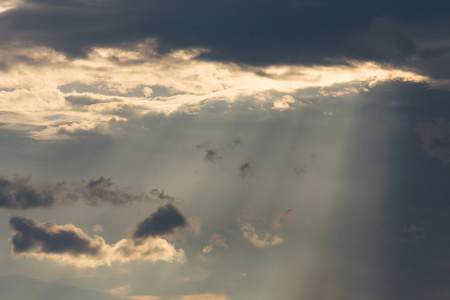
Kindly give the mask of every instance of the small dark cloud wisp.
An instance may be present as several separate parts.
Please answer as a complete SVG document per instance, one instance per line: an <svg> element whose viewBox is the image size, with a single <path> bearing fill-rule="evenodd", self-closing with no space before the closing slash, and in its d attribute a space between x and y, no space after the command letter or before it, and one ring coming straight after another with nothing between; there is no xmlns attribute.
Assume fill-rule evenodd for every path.
<svg viewBox="0 0 450 300"><path fill-rule="evenodd" d="M241 177L245 177L246 175L252 171L251 159L250 158L246 160L239 168Z"/></svg>
<svg viewBox="0 0 450 300"><path fill-rule="evenodd" d="M130 204L134 202L149 201L154 200L146 193L135 194L127 191L119 187L114 183L112 182L111 178L106 178L102 176L96 179L92 179L86 182L82 180L81 184L76 184L76 186L66 197L75 201L82 199L88 204L95 206L102 202L107 202L116 205L121 205Z"/></svg>
<svg viewBox="0 0 450 300"><path fill-rule="evenodd" d="M204 159L211 162L215 162L216 160L221 158L218 154L218 150L216 149L209 149L205 150L206 153Z"/></svg>

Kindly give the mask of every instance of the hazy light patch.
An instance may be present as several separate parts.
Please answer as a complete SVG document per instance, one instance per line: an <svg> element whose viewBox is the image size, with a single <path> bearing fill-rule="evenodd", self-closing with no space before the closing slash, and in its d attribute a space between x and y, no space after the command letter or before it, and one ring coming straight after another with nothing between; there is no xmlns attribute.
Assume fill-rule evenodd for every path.
<svg viewBox="0 0 450 300"><path fill-rule="evenodd" d="M22 1L20 0L4 0L0 1L0 13L2 13L11 9L13 9L17 7L21 4Z"/></svg>
<svg viewBox="0 0 450 300"><path fill-rule="evenodd" d="M92 231L98 233L103 232L103 227L101 225L95 224L97 225L94 225Z"/></svg>
<svg viewBox="0 0 450 300"><path fill-rule="evenodd" d="M120 297L124 297L129 294L132 290L132 289L131 285L125 285L115 288L109 290L108 292L113 295L116 296Z"/></svg>

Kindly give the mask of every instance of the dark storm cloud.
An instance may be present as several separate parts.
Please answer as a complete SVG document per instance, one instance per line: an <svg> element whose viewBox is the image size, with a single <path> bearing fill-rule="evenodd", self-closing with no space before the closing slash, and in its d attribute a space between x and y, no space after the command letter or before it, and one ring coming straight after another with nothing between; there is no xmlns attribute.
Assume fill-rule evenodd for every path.
<svg viewBox="0 0 450 300"><path fill-rule="evenodd" d="M187 218L172 204L167 204L167 205L159 207L158 210L149 217L142 221L138 224L134 233L133 234L133 238L137 239L144 238L151 236L153 237L173 233L174 229L180 227L182 228L187 226L188 224Z"/></svg>
<svg viewBox="0 0 450 300"><path fill-rule="evenodd" d="M103 246L100 242L94 240L86 235L81 231L72 226L59 226L53 223L47 223L43 224L29 218L18 216L11 216L9 223L14 233L11 239L13 253L17 254L31 252L35 252L49 254L56 254L69 253L74 256L81 255L96 256L100 254Z"/></svg>
<svg viewBox="0 0 450 300"><path fill-rule="evenodd" d="M57 202L57 195L64 189L65 183L47 184L33 185L29 183L29 177L19 177L7 178L3 176L0 176L0 207L14 209L25 209L37 207L49 207L53 205Z"/></svg>
<svg viewBox="0 0 450 300"><path fill-rule="evenodd" d="M205 47L212 50L203 58L224 61L231 61L253 65L304 63L302 64L328 64L336 60L351 59L371 60L418 68L427 73L440 77L449 77L450 45L445 40L450 30L449 1L437 0L429 2L400 0L396 1L303 1L281 0L258 1L254 0L242 1L235 0L221 1L194 0L189 2L178 0L97 1L90 3L86 1L61 1L39 0L3 13L0 22L0 40L6 43L16 40L25 40L46 45L73 55L82 55L93 46L127 45L148 38L157 38L160 42L160 51L191 47Z"/></svg>
<svg viewBox="0 0 450 300"><path fill-rule="evenodd" d="M162 201L173 202L174 198L154 188L149 194L145 193L136 194L118 186L109 178L101 177L86 181L74 182L70 184L66 182L30 184L30 177L18 177L8 178L4 176L0 176L0 208L15 209L19 209L23 210L31 208L44 207L50 207L57 204L61 204L72 203L81 200L90 205L96 206L100 203L109 203L115 205L120 205L131 204L135 202L143 202Z"/></svg>
<svg viewBox="0 0 450 300"><path fill-rule="evenodd" d="M417 126L417 130L419 137L423 144L423 147L430 155L439 159L444 163L450 163L450 122L441 119L434 122L420 123Z"/></svg>

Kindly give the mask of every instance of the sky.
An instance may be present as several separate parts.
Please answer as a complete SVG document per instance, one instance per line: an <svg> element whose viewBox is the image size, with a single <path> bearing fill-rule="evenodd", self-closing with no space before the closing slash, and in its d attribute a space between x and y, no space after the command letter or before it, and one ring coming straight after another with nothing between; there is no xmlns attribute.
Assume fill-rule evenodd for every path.
<svg viewBox="0 0 450 300"><path fill-rule="evenodd" d="M149 300L389 300L450 299L450 4L442 0L429 1L221 0L0 0L0 300L36 299Z"/></svg>

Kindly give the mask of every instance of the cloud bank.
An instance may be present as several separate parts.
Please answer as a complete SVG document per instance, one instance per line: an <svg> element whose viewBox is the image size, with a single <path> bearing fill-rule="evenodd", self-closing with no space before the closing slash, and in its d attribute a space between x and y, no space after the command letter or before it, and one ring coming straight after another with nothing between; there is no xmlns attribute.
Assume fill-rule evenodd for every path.
<svg viewBox="0 0 450 300"><path fill-rule="evenodd" d="M170 262L175 261L181 262L185 261L185 255L183 249L176 249L174 245L159 237L149 237L142 239L138 243L133 239L122 239L112 245L107 244L104 239L97 235L92 238L80 229L71 224L65 225L57 225L53 223L41 223L34 219L18 216L11 216L9 223L13 234L10 240L12 247L12 251L15 256L33 257L39 259L48 259L82 268L93 268L105 265L110 266L114 263L126 263L131 261L140 260L153 262L160 261Z"/></svg>

